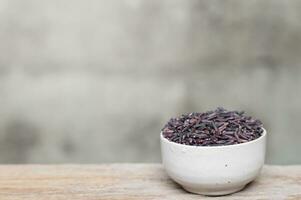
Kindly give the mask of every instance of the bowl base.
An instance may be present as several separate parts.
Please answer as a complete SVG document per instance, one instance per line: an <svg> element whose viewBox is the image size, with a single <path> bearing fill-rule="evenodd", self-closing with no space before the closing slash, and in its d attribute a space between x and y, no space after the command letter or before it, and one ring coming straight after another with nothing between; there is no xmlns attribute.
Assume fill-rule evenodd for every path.
<svg viewBox="0 0 301 200"><path fill-rule="evenodd" d="M245 185L241 185L243 186L240 186L228 188L223 189L219 190L210 189L198 188L183 186L183 188L187 191L192 193L204 195L209 196L219 196L231 194L237 192L241 190L245 187Z"/></svg>

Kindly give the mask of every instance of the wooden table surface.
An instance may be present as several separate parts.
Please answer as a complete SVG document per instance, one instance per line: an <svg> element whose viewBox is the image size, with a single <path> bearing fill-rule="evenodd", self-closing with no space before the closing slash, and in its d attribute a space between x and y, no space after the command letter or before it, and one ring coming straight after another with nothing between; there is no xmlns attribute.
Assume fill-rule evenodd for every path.
<svg viewBox="0 0 301 200"><path fill-rule="evenodd" d="M204 199L215 199L212 197L208 197L187 193L178 185L169 179L160 164L106 164L104 165L4 165L0 166L0 200L35 200L39 199L44 200L80 200L86 199L91 200L119 200L130 199L149 200L153 199L188 200L193 199L197 200ZM260 176L254 182L250 184L242 191L234 194L221 197L217 197L217 199L278 199L301 200L301 166L265 166Z"/></svg>

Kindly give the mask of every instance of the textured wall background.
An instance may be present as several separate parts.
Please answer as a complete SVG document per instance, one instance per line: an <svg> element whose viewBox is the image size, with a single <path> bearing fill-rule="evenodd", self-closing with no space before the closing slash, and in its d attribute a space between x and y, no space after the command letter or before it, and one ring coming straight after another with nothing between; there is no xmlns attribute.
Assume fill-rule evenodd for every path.
<svg viewBox="0 0 301 200"><path fill-rule="evenodd" d="M301 53L301 1L269 0L248 1L232 0L228 1L202 0L183 1L179 0L139 0L83 1L59 0L37 1L0 0L0 163L50 163L73 162L89 163L112 162L147 162L160 161L158 133L166 121L172 116L195 111L204 111L220 105L232 109L242 109L262 120L269 133L267 163L283 164L301 163L301 136L300 132L301 100Z"/></svg>

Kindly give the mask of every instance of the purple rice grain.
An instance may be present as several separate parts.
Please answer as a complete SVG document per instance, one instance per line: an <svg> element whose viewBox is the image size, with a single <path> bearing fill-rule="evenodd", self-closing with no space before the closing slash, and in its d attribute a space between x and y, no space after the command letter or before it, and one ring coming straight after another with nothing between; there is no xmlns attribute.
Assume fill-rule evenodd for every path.
<svg viewBox="0 0 301 200"><path fill-rule="evenodd" d="M263 126L262 122L249 116L245 116L244 111L229 111L220 107L215 110L202 113L192 113L188 114L175 118L171 118L167 123L162 130L163 136L169 140L177 143L195 146L215 146L230 145L242 143L251 141L258 138L262 135L263 131Z"/></svg>

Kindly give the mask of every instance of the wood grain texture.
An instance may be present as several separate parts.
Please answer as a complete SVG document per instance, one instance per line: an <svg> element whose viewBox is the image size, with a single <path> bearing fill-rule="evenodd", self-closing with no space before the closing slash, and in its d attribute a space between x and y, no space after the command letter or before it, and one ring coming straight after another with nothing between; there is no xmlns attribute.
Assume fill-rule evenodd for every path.
<svg viewBox="0 0 301 200"><path fill-rule="evenodd" d="M212 199L212 197L208 197L187 193L183 189L168 178L161 165L157 164L108 164L106 165L4 165L0 166L0 199L3 200L49 200L68 200L66 199L79 200L85 199L94 200L123 200L127 199L144 200L160 199L181 200L189 200ZM231 195L220 197L216 199L285 199L294 200L301 199L301 166L265 166L260 176L252 183L247 186L243 191Z"/></svg>

